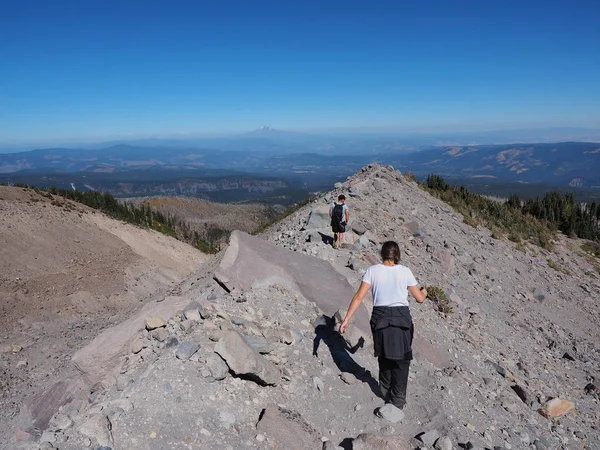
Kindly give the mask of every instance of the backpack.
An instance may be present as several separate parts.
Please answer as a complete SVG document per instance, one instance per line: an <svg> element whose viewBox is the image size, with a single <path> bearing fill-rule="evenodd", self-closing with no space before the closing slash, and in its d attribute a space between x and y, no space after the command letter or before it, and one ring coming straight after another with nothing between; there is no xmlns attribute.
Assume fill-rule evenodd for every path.
<svg viewBox="0 0 600 450"><path fill-rule="evenodd" d="M332 217L338 224L344 222L343 211L344 209L342 204L335 203L333 210L333 215Z"/></svg>

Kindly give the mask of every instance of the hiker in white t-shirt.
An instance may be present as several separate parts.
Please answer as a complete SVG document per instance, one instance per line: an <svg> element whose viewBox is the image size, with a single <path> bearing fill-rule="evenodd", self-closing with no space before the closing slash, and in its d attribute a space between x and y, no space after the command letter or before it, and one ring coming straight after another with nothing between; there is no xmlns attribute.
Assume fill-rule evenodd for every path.
<svg viewBox="0 0 600 450"><path fill-rule="evenodd" d="M424 302L428 292L423 288L419 289L417 281L409 268L400 264L400 250L397 242L389 241L383 244L381 251L382 263L369 267L363 276L361 285L351 301L346 315L339 329L340 335L345 332L351 318L370 289L373 295L374 305L370 323L373 335L374 351L379 363L379 387L386 404L391 403L402 410L406 402L406 392L410 362L412 358L412 343L414 328L409 308L408 292L420 303Z"/></svg>

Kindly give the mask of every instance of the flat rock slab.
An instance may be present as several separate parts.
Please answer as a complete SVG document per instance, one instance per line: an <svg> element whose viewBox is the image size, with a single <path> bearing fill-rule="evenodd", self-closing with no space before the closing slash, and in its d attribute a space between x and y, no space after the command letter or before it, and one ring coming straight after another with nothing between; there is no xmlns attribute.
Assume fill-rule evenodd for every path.
<svg viewBox="0 0 600 450"><path fill-rule="evenodd" d="M352 450L413 450L406 438L399 436L382 436L365 433L363 433L353 440L352 445Z"/></svg>
<svg viewBox="0 0 600 450"><path fill-rule="evenodd" d="M266 359L250 346L237 331L232 330L220 339L215 346L214 351L224 359L228 366L235 374L248 376L261 384L268 385L276 385L280 380L280 373L278 368L272 363Z"/></svg>
<svg viewBox="0 0 600 450"><path fill-rule="evenodd" d="M101 333L88 345L74 354L72 360L78 370L92 388L98 385L114 370L119 366L121 357L129 353L131 341L146 327L146 317L159 317L165 319L172 317L177 311L181 310L190 302L190 298L171 296L160 302L153 301L147 304L135 315L118 325L107 329Z"/></svg>
<svg viewBox="0 0 600 450"><path fill-rule="evenodd" d="M257 425L257 430L275 441L279 448L289 450L298 450L317 449L322 448L322 444L320 436L314 428L304 420L300 414L294 411L281 408L275 405L269 405L265 410Z"/></svg>
<svg viewBox="0 0 600 450"><path fill-rule="evenodd" d="M276 246L268 242L239 231L234 231L231 235L229 245L218 268L215 272L215 279L229 290L271 286L276 284L285 286L293 290L298 290L308 300L314 302L326 314L331 316L341 307L347 307L355 292L343 275L339 273L326 261ZM362 305L355 314L357 327L364 332L370 331L367 309Z"/></svg>

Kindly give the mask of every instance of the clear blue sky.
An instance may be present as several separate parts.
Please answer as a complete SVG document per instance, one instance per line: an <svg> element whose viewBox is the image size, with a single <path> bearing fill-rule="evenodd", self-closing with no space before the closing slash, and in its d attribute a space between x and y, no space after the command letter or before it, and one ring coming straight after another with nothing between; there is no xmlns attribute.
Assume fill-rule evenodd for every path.
<svg viewBox="0 0 600 450"><path fill-rule="evenodd" d="M282 129L396 126L406 129L434 129L439 126L461 129L545 126L600 126L600 1L539 1L519 0L347 2L275 1L179 1L5 0L0 3L0 144L58 139L101 139L247 130L266 124Z"/></svg>

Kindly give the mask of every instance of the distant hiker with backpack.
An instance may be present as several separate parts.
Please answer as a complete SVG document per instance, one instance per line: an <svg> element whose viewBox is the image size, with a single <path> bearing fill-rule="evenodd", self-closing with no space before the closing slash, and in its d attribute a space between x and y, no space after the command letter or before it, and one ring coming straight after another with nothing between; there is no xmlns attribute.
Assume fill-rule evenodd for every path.
<svg viewBox="0 0 600 450"><path fill-rule="evenodd" d="M331 217L331 225L334 236L334 248L341 248L343 241L343 237L345 232L345 228L349 220L349 209L345 202L345 196L342 194L338 196L338 202L332 202L329 210L329 214Z"/></svg>
<svg viewBox="0 0 600 450"><path fill-rule="evenodd" d="M377 264L368 268L362 278L361 285L352 299L345 317L339 328L339 333L342 334L346 331L351 318L358 308L369 290L372 292L374 305L370 321L375 355L378 359L379 371L379 387L386 404L384 408L390 408L389 403L402 410L406 402L406 394L410 362L412 358L412 344L414 328L408 300L409 291L418 303L423 303L427 297L427 290L423 288L419 289L417 281L409 268L400 264L400 249L395 241L388 241L383 244L381 251L382 264ZM377 414L381 414L378 409Z"/></svg>

